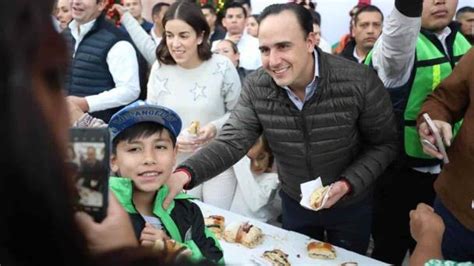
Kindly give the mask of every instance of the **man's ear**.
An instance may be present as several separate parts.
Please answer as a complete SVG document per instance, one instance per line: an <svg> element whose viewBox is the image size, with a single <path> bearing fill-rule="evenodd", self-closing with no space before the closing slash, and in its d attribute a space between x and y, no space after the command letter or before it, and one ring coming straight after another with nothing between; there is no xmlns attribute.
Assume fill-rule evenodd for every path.
<svg viewBox="0 0 474 266"><path fill-rule="evenodd" d="M120 170L119 169L117 162L117 156L114 154L113 153L110 157L110 170L111 168L112 172L116 173Z"/></svg>
<svg viewBox="0 0 474 266"><path fill-rule="evenodd" d="M107 4L106 0L98 0L98 3L97 4L100 12L101 12L106 8Z"/></svg>
<svg viewBox="0 0 474 266"><path fill-rule="evenodd" d="M306 38L306 40L307 48L308 52L312 53L316 44L316 37L314 32L309 32Z"/></svg>

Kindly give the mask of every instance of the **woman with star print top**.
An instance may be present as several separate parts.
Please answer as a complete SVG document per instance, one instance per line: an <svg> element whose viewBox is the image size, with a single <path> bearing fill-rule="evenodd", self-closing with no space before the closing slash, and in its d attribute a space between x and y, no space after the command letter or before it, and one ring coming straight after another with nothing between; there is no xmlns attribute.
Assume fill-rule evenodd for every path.
<svg viewBox="0 0 474 266"><path fill-rule="evenodd" d="M210 31L209 27L199 7L193 3L182 1L170 6L163 19L164 33L163 40L157 48L157 60L152 67L148 84L147 101L151 103L166 106L176 111L182 119L184 127L176 142L179 150L177 163L182 162L194 152L214 138L228 117L230 112L237 102L240 93L241 85L237 71L230 60L223 56L211 53L208 40ZM229 209L231 205L237 183L232 168L225 171L215 178L188 192L205 202L224 209ZM198 121L201 126L193 137L190 137L187 128L193 121Z"/></svg>

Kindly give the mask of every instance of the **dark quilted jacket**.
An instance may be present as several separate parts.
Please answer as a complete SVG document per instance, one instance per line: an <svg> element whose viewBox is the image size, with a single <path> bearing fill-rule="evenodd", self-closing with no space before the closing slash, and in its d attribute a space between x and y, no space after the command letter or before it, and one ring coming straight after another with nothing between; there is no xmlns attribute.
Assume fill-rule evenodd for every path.
<svg viewBox="0 0 474 266"><path fill-rule="evenodd" d="M262 133L265 135L275 156L280 180L284 191L296 200L300 200L300 184L321 176L324 185L329 184L345 177L352 186L352 193L338 202L337 206L345 205L356 202L366 196L375 180L394 159L397 152L397 133L396 124L389 96L375 73L365 66L351 62L345 59L324 53L319 50L319 77L316 93L304 106L301 112L292 103L283 89L277 86L264 70L260 69L248 76L237 105L216 140L183 163L180 167L187 168L193 176L190 186L201 183L228 168L240 159Z"/></svg>

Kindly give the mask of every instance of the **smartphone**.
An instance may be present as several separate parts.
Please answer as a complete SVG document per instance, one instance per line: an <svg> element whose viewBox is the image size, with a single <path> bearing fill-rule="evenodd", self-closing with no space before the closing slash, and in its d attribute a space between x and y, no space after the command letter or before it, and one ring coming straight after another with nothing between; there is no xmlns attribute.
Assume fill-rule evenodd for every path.
<svg viewBox="0 0 474 266"><path fill-rule="evenodd" d="M428 140L426 139L422 139L422 145L426 146L434 150L439 152L438 148Z"/></svg>
<svg viewBox="0 0 474 266"><path fill-rule="evenodd" d="M435 137L436 145L437 150L443 155L443 160L444 164L450 163L449 162L449 161L444 144L441 137L440 133L438 129L427 113L424 113L423 116L424 119L427 124L430 131L434 136Z"/></svg>
<svg viewBox="0 0 474 266"><path fill-rule="evenodd" d="M109 159L109 151L110 147L109 132L107 128L70 128L70 142L68 148L66 162L74 183L77 190L75 197L75 206L77 211L84 211L93 217L96 222L101 222L105 217L107 212L108 200Z"/></svg>

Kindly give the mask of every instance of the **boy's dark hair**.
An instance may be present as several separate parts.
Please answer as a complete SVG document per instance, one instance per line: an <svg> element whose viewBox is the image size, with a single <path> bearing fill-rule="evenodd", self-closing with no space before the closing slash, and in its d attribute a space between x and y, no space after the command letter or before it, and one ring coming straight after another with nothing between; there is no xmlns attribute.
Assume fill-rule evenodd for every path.
<svg viewBox="0 0 474 266"><path fill-rule="evenodd" d="M384 16L382 12L377 6L371 5L365 5L357 9L353 16L354 25L356 25L358 21L360 13L361 14L367 12L376 12L380 14L381 16L381 20L383 23L384 17Z"/></svg>
<svg viewBox="0 0 474 266"><path fill-rule="evenodd" d="M265 8L262 12L259 17L259 25L265 20L265 18L271 15L276 15L281 13L285 11L289 11L293 13L297 19L298 23L303 31L306 38L309 33L313 32L313 18L311 14L307 9L300 5L291 3L289 4L273 4Z"/></svg>
<svg viewBox="0 0 474 266"><path fill-rule="evenodd" d="M197 4L185 1L179 1L172 4L163 17L163 27L166 27L167 22L171 20L178 19L183 21L192 27L198 36L202 34L202 42L199 44L197 49L200 60L205 61L211 58L212 54L208 40L210 33L210 28L201 10ZM156 55L159 62L168 65L175 65L176 63L168 49L166 39L166 34L163 35L163 41L158 46L156 50Z"/></svg>
<svg viewBox="0 0 474 266"><path fill-rule="evenodd" d="M176 143L176 137L172 134L163 125L153 122L140 122L126 129L121 132L113 139L112 144L112 154L116 154L117 145L122 141L126 141L128 142L138 138L144 137L148 137L156 133L160 134L164 131L168 132L168 136L169 135L172 141L173 147L175 147Z"/></svg>
<svg viewBox="0 0 474 266"><path fill-rule="evenodd" d="M159 13L162 9L162 8L166 6L167 7L171 6L167 3L161 2L156 4L155 4L152 9L152 16L154 16L158 14L159 14Z"/></svg>
<svg viewBox="0 0 474 266"><path fill-rule="evenodd" d="M232 2L227 5L226 6L225 10L224 11L224 17L226 16L227 12L228 9L233 8L239 8L243 10L244 17L246 18L248 15L246 10L243 6L242 4L236 2Z"/></svg>

